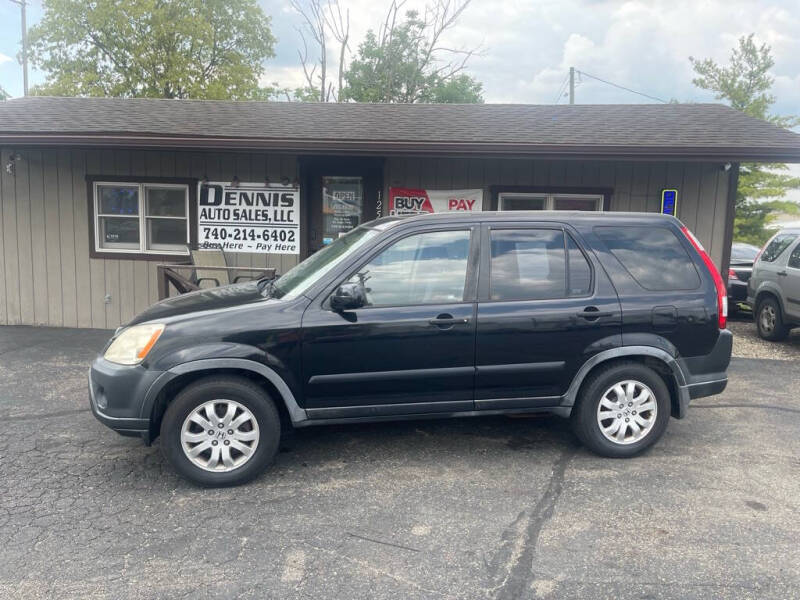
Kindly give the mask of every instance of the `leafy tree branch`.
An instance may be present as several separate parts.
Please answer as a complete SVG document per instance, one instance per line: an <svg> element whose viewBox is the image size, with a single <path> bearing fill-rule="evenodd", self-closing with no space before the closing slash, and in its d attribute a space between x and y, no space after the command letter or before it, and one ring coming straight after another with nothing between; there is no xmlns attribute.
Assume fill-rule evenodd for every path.
<svg viewBox="0 0 800 600"><path fill-rule="evenodd" d="M800 125L799 117L774 115L769 112L776 99L770 92L775 79L769 74L774 64L769 45L755 43L754 34L740 38L736 47L732 50L728 65L720 65L711 59L689 58L697 76L692 81L698 87L714 92L716 99L726 101L732 107L758 119L762 119L784 128ZM771 234L765 227L777 212L796 212L798 208L797 204L781 200L788 190L800 188L800 179L786 174L787 166L783 164L742 163L735 206L734 240L761 245Z"/></svg>

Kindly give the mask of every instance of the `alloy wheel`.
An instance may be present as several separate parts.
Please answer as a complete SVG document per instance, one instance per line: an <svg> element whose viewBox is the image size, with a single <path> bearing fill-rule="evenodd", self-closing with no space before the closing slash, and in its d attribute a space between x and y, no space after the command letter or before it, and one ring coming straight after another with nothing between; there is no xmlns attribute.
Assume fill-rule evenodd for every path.
<svg viewBox="0 0 800 600"><path fill-rule="evenodd" d="M655 395L649 387L641 382L633 380L625 380L610 387L602 396L597 409L597 422L604 437L616 444L626 445L638 442L650 433L656 421L657 413L657 405Z"/></svg>
<svg viewBox="0 0 800 600"><path fill-rule="evenodd" d="M259 430L257 421L251 412L243 405L233 400L223 399L215 399L204 403L195 408L186 418L181 429L180 442L185 456L196 466L204 470L214 472L228 472L241 467L254 455L259 441Z"/></svg>
<svg viewBox="0 0 800 600"><path fill-rule="evenodd" d="M770 304L766 304L761 308L760 315L760 322L762 331L768 333L772 332L775 326L777 315L774 307Z"/></svg>

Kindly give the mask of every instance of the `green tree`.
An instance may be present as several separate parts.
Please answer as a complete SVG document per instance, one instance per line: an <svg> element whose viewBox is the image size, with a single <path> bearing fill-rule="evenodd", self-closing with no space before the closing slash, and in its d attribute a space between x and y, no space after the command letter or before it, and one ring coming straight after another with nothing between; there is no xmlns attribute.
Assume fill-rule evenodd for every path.
<svg viewBox="0 0 800 600"><path fill-rule="evenodd" d="M94 0L45 0L43 19L29 31L31 64L46 73L46 82L35 88L34 93L45 95L229 99L252 99L260 94L259 78L263 71L263 60L273 56L274 39L268 18L255 0Z"/></svg>
<svg viewBox="0 0 800 600"><path fill-rule="evenodd" d="M732 107L753 117L765 120L781 127L792 127L800 124L798 117L773 115L769 112L776 99L770 92L774 80L769 73L774 64L770 47L765 44L758 45L751 34L739 39L737 47L733 48L728 66L721 66L711 59L701 59L689 58L697 76L692 80L696 86L714 92L717 99L726 101ZM773 164L743 163L740 167L739 183L735 207L734 239L760 245L769 237L770 233L765 227L777 211L795 212L798 208L796 203L781 201L786 192L800 187L800 178L788 176L786 164Z"/></svg>
<svg viewBox="0 0 800 600"><path fill-rule="evenodd" d="M0 86L0 101L7 100L10 96L2 86Z"/></svg>
<svg viewBox="0 0 800 600"><path fill-rule="evenodd" d="M344 88L340 93L340 99L364 102L406 103L433 102L460 103L483 103L482 84L463 72L469 58L474 54L474 50L453 50L441 46L442 35L452 26L469 3L440 2L423 14L413 10L405 12L405 20L398 19L397 11L399 6L395 3L379 33L369 30L344 75ZM446 57L454 59L447 62Z"/></svg>

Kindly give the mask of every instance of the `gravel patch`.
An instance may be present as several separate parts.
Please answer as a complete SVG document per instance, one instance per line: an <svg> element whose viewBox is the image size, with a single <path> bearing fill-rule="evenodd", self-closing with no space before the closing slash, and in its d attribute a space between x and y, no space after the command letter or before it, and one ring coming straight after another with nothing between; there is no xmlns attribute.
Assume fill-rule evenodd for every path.
<svg viewBox="0 0 800 600"><path fill-rule="evenodd" d="M761 339L758 335L755 324L749 314L745 313L728 321L728 329L732 331L734 335L732 356L741 358L768 359L791 361L800 360L800 328L792 330L786 340L779 342L772 342Z"/></svg>

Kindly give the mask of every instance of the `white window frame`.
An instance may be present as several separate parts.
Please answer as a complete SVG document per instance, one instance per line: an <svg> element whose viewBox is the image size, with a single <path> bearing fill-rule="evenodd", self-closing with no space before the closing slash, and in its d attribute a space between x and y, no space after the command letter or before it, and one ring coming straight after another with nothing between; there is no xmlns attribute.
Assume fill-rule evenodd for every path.
<svg viewBox="0 0 800 600"><path fill-rule="evenodd" d="M593 200L595 203L595 211L603 211L604 197L602 194L584 194L562 193L517 192L502 192L498 194L498 211L504 211L504 201L506 198L510 199L517 198L544 199L545 203L543 210L555 210L555 201L559 198L575 198Z"/></svg>
<svg viewBox="0 0 800 600"><path fill-rule="evenodd" d="M146 183L131 181L94 181L93 186L93 203L94 245L95 253L109 253L135 255L164 255L187 256L189 252L191 222L190 224L189 188L188 184L164 183L152 182ZM186 248L182 250L175 250L151 248L147 248L147 220L152 218L180 220L186 222ZM101 230L100 217L111 218L125 218L132 219L138 217L139 223L139 248L115 248L102 246L100 242ZM183 189L185 193L185 217L165 216L147 216L146 211L146 194L148 188L165 189L163 188ZM125 216L121 215L109 215L100 212L100 199L99 190L101 186L112 187L125 187L138 188L138 215Z"/></svg>

